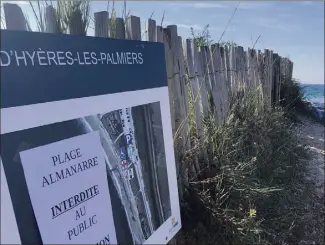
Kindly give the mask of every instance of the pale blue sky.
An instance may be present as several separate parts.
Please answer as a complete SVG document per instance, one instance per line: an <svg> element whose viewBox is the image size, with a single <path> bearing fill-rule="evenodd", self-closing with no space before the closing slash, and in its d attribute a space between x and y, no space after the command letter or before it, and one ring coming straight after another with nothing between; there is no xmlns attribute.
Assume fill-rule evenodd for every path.
<svg viewBox="0 0 325 245"><path fill-rule="evenodd" d="M278 53L282 56L289 56L294 63L294 77L305 83L324 83L324 2L318 1L319 2L298 1L294 2L284 1L252 1L248 2L241 2L237 11L223 39L234 41L239 45L245 48L252 47L257 37L261 35L256 47L258 49L268 48ZM190 35L190 27L193 27L197 32L201 31L206 24L210 24L210 30L212 39L218 41L238 1L211 1L207 2L199 1L144 1L140 2L136 1L127 1L127 7L131 14L141 17L142 28L145 28L145 20L149 18L154 10L153 18L160 24L163 12L166 11L163 25L177 24L178 28L178 34L187 39ZM36 25L30 8L28 2L19 1L20 5L29 16L32 27L36 29ZM91 12L106 10L107 6L107 1L94 1L91 5ZM118 14L121 15L123 2L118 0L115 4ZM93 30L89 28L89 35L93 35Z"/></svg>

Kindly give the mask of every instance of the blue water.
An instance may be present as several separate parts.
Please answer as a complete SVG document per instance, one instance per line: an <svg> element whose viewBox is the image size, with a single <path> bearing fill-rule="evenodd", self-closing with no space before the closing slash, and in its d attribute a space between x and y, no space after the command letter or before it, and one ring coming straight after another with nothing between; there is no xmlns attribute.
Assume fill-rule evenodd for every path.
<svg viewBox="0 0 325 245"><path fill-rule="evenodd" d="M305 98L308 101L313 105L313 111L316 116L320 119L324 119L324 84L301 84L302 87L304 92Z"/></svg>

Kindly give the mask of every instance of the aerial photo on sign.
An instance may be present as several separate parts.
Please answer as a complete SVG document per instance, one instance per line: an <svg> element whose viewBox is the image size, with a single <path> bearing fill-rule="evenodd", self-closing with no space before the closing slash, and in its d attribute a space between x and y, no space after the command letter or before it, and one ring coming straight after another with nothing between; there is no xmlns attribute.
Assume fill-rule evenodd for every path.
<svg viewBox="0 0 325 245"><path fill-rule="evenodd" d="M43 243L60 243L73 244L87 241L85 234L92 234L91 230L98 233L98 227L113 227L112 237L116 231L116 238L107 239L103 244L116 243L130 244L143 244L171 215L171 209L169 189L167 178L167 169L159 101L150 104L127 108L53 124L2 135L3 149L2 159L6 165L15 165L14 159L18 159L17 153L8 149L16 146L20 154L29 192ZM107 170L106 178L100 177L106 172L100 165L102 160ZM91 132L99 132L98 141L92 136ZM83 219L79 217L89 212L93 215ZM94 241L88 240L88 243L102 240L100 234ZM55 231L51 230L53 225L59 227ZM100 205L104 202L108 202L107 206ZM101 236L105 241L105 233Z"/></svg>
<svg viewBox="0 0 325 245"><path fill-rule="evenodd" d="M167 170L159 102L110 112L20 131L3 135L2 142L7 146L24 145L25 150L20 153L28 188L41 235L44 243L56 242L73 243L85 242L84 237L80 242L77 238L91 230L98 231L98 227L115 227L119 243L128 243L141 244L171 216L171 210L168 184L167 180ZM98 199L98 205L94 204L93 211L97 210L98 214L92 214L95 220L87 218L85 223L77 217L79 208L83 213L92 211L80 209L79 203L94 203ZM55 142L59 135L66 140L34 148L41 139ZM88 136L91 131L99 132L98 143L92 135ZM101 177L106 171L100 166L102 159L107 169L107 178ZM1 158L5 160L10 158L9 151L5 151ZM105 211L114 209L114 221L108 222L112 212ZM94 198L98 191L100 195L106 195L104 199ZM97 225L97 219L101 219L108 224ZM74 214L70 215L60 215L68 210ZM54 232L50 227L54 225L58 227ZM102 207L101 203L107 203L106 207ZM57 240L62 235L63 240ZM72 227L65 227L70 223ZM80 201L84 198L90 200ZM101 186L106 183L106 187Z"/></svg>

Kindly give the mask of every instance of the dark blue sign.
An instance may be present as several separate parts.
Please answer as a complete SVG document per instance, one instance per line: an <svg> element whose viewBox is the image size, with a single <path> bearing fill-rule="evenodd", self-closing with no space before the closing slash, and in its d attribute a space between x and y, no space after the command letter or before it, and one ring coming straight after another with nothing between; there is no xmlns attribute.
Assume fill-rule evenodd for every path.
<svg viewBox="0 0 325 245"><path fill-rule="evenodd" d="M130 91L162 87L167 85L164 51L164 44L140 41L103 38L53 34L32 32L1 30L1 48L0 53L1 75L1 108L5 108L77 98Z"/></svg>

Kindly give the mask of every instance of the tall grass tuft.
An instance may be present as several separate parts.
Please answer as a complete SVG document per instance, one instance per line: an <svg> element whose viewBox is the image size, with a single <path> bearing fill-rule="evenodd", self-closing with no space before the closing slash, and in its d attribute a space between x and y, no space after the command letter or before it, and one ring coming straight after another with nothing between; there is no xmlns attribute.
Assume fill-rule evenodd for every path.
<svg viewBox="0 0 325 245"><path fill-rule="evenodd" d="M282 75L280 82L280 104L285 112L285 116L289 118L294 122L299 122L298 116L303 115L308 117L312 119L313 121L318 122L323 124L324 122L317 117L314 112L312 106L309 102L305 100L305 94L301 85L298 80Z"/></svg>
<svg viewBox="0 0 325 245"><path fill-rule="evenodd" d="M300 179L304 169L301 159L307 158L306 152L298 138L291 121L285 117L285 112L281 107L273 108L268 107L260 98L257 91L246 90L245 93L241 91L234 95L230 108L230 112L224 125L217 125L212 118L207 118L205 123L206 137L205 148L209 150L209 157L212 161L212 168L195 181L190 182L182 213L184 226L186 233L186 244L191 243L209 244L213 243L220 244L260 244L285 243L294 237L295 227L291 225L299 222L300 217L291 209L295 202L302 202L302 197L297 193L295 197L291 192L297 187L296 181Z"/></svg>
<svg viewBox="0 0 325 245"><path fill-rule="evenodd" d="M89 26L90 18L90 1L88 0L84 1L80 0L74 0L68 1L62 0L58 0L57 2L59 17L61 20L63 24L68 31L69 34L76 35L81 35L86 36L87 34L87 30Z"/></svg>
<svg viewBox="0 0 325 245"><path fill-rule="evenodd" d="M55 13L54 14L55 19L56 33L64 34L81 35L86 36L90 21L92 20L91 16L90 7L90 0L75 0L67 1L63 0L53 1L42 1L38 0L36 1L29 1L30 6L37 24L38 32L46 32L47 19L46 16L46 8L50 6L54 8ZM27 16L26 17L26 21L28 26L30 26Z"/></svg>
<svg viewBox="0 0 325 245"><path fill-rule="evenodd" d="M296 116L298 111L300 111L300 112L304 110L306 105L303 99L304 99L304 94L302 89L298 81L292 78L283 75L281 76L280 85L280 104L284 109L286 112L286 116L290 118L295 121L297 120Z"/></svg>

